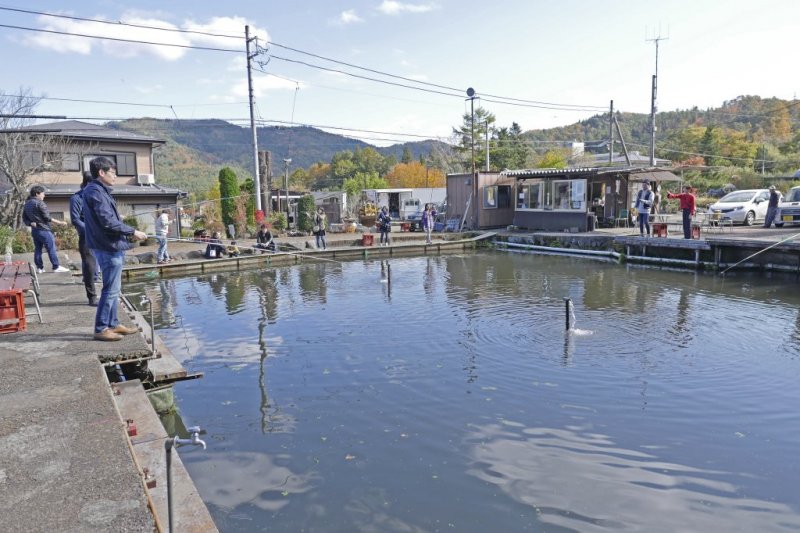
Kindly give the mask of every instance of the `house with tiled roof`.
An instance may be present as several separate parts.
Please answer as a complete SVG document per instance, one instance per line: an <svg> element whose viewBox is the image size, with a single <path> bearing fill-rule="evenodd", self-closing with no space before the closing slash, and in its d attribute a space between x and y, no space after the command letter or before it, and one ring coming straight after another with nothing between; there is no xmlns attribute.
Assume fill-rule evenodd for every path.
<svg viewBox="0 0 800 533"><path fill-rule="evenodd" d="M69 197L80 188L83 171L88 170L90 160L101 155L110 159L117 164L117 178L113 193L122 216L136 215L141 229L151 232L153 228L156 212L167 207L175 212L186 193L180 190L159 185L153 157L154 150L165 144L164 140L108 127L74 120L69 120L28 126L18 131L60 137L68 141L67 154L58 157L58 164L29 178L29 186L40 184L46 188L46 202L53 217L65 220L69 218ZM47 154L31 153L32 163L37 166L43 159L47 158Z"/></svg>

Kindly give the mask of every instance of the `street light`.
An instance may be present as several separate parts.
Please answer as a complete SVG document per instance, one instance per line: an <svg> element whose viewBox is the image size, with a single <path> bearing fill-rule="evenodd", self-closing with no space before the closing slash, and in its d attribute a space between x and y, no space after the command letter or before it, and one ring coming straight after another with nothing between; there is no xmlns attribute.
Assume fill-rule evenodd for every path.
<svg viewBox="0 0 800 533"><path fill-rule="evenodd" d="M285 190L285 198L286 204L285 202L286 212L286 219L287 231L289 227L289 201L288 178L289 165L292 161L291 157L283 159L285 166L285 178L284 182Z"/></svg>

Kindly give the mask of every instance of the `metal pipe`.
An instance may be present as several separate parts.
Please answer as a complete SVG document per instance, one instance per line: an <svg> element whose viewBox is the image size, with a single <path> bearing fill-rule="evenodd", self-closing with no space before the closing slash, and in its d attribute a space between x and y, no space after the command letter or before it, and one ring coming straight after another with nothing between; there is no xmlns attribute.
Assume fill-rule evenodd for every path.
<svg viewBox="0 0 800 533"><path fill-rule="evenodd" d="M198 437L201 430L200 426L194 426L186 429L191 433L191 439L181 439L176 436L165 441L167 479L168 526L168 530L170 533L174 532L173 525L172 482L171 465L172 461L171 456L173 448L177 448L183 445L200 445L205 451L206 447L206 443Z"/></svg>
<svg viewBox="0 0 800 533"><path fill-rule="evenodd" d="M571 299L567 297L564 298L565 306L565 321L566 331L569 331L571 329L570 318L570 313Z"/></svg>
<svg viewBox="0 0 800 533"><path fill-rule="evenodd" d="M546 246L523 244L504 242L499 241L494 244L501 246L539 251L545 251L559 254L574 255L586 255L604 257L608 257L617 259L620 255L619 253L611 251L588 250L578 249L556 248Z"/></svg>
<svg viewBox="0 0 800 533"><path fill-rule="evenodd" d="M140 305L147 303L149 308L150 314L150 332L151 336L150 340L151 346L151 354L154 358L156 354L155 343L155 338L154 315L154 311L151 299L145 295L142 295L140 301Z"/></svg>
<svg viewBox="0 0 800 533"><path fill-rule="evenodd" d="M173 533L173 516L172 493L172 485L171 462L172 449L174 444L173 439L168 439L165 441L166 459L167 494L168 512L168 532Z"/></svg>

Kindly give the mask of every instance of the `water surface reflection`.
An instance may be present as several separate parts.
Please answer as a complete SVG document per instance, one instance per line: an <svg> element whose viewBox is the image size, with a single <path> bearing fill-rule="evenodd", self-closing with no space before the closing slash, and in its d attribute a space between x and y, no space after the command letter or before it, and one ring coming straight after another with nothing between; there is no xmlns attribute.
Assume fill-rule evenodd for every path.
<svg viewBox="0 0 800 533"><path fill-rule="evenodd" d="M796 458L799 431L800 299L796 277L736 277L723 280L712 275L630 267L570 258L498 253L471 254L310 265L155 282L125 289L147 293L161 306L155 316L163 339L190 370L206 372L204 379L180 384L175 391L184 419L208 429L209 451L186 455L185 462L222 531L294 530L357 531L541 531L797 530L800 525L800 504L794 487L800 471ZM591 335L564 331L564 297L572 300L578 328Z"/></svg>

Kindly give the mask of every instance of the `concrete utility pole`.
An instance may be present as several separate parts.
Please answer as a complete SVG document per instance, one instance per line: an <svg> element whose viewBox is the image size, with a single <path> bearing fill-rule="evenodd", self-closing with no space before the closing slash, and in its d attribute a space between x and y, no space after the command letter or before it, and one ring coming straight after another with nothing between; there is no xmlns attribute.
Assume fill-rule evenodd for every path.
<svg viewBox="0 0 800 533"><path fill-rule="evenodd" d="M614 123L614 104L612 99L610 102L610 109L609 132L609 164L613 163L614 143L614 137L613 133Z"/></svg>
<svg viewBox="0 0 800 533"><path fill-rule="evenodd" d="M475 139L474 116L474 107L475 91L471 87L467 89L466 93L471 104L471 169L473 180L475 177Z"/></svg>
<svg viewBox="0 0 800 533"><path fill-rule="evenodd" d="M252 142L254 162L254 180L256 195L255 201L256 203L256 210L262 210L261 189L258 154L258 149L257 132L254 117L254 98L252 78L251 60L256 56L258 52L251 54L250 49L250 43L255 37L251 39L249 33L249 25L245 25L246 46L248 87L249 101L250 122L252 137Z"/></svg>
<svg viewBox="0 0 800 533"><path fill-rule="evenodd" d="M289 226L289 193L288 184L289 166L292 160L293 159L287 158L283 160L285 165L285 178L284 180L286 200L286 214L287 230Z"/></svg>
<svg viewBox="0 0 800 533"><path fill-rule="evenodd" d="M256 191L256 194L261 196L261 198L265 219L269 219L272 210L271 201L271 194L272 187L271 178L272 174L271 153L268 151L259 151L259 169L260 175L264 180L264 186L261 191Z"/></svg>
<svg viewBox="0 0 800 533"><path fill-rule="evenodd" d="M667 38L660 37L660 31L658 36L651 39L646 39L646 41L654 42L655 44L656 57L655 66L655 73L652 77L651 106L650 128L651 130L650 155L650 166L655 166L655 137L656 133L655 118L656 111L657 87L658 65L658 60L659 42L662 40L668 40L668 36Z"/></svg>
<svg viewBox="0 0 800 533"><path fill-rule="evenodd" d="M486 162L485 169L487 173L490 172L490 154L489 131L489 123L488 119L485 123L486 130L485 134L486 152Z"/></svg>

